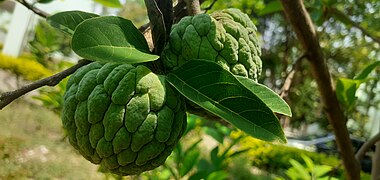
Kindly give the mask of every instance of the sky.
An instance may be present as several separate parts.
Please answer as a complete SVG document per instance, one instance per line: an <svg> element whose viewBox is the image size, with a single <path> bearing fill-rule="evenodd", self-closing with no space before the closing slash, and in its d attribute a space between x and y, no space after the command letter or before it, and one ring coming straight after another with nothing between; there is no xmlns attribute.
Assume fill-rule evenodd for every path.
<svg viewBox="0 0 380 180"><path fill-rule="evenodd" d="M94 8L94 4L92 0L56 0L52 2L47 4L37 4L36 6L41 9L51 14L52 14L63 11L74 10L79 10L83 11L92 12Z"/></svg>

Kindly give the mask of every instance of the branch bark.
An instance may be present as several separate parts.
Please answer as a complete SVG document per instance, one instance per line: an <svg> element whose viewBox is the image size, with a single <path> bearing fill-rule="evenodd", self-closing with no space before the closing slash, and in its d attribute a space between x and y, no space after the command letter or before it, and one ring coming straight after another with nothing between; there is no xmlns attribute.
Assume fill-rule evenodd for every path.
<svg viewBox="0 0 380 180"><path fill-rule="evenodd" d="M49 14L37 8L30 4L25 0L15 0L18 2L23 5L27 8L32 11L36 14L42 17L42 18L46 18L51 15L49 15Z"/></svg>
<svg viewBox="0 0 380 180"><path fill-rule="evenodd" d="M380 133L378 133L378 134L369 139L358 151L355 156L359 163L362 160L365 154L376 142L380 140Z"/></svg>
<svg viewBox="0 0 380 180"><path fill-rule="evenodd" d="M185 0L187 8L188 14L191 15L196 15L201 13L200 4L199 0Z"/></svg>
<svg viewBox="0 0 380 180"><path fill-rule="evenodd" d="M1 110L15 100L24 95L36 89L40 88L44 86L54 86L58 84L61 81L68 76L72 74L78 69L83 66L90 63L92 61L86 60L80 60L77 64L67 69L52 76L37 81L13 91L2 93L0 96L0 110Z"/></svg>
<svg viewBox="0 0 380 180"><path fill-rule="evenodd" d="M316 31L312 22L310 16L307 12L302 0L281 0L285 15L291 24L307 56L312 68L312 73L318 85L318 88L321 94L322 103L327 114L328 119L333 129L336 136L337 145L338 145L346 172L347 179L354 180L360 179L360 167L358 162L355 157L354 151L349 137L349 133L345 123L346 119L336 96L334 87L332 86L331 77L319 43Z"/></svg>

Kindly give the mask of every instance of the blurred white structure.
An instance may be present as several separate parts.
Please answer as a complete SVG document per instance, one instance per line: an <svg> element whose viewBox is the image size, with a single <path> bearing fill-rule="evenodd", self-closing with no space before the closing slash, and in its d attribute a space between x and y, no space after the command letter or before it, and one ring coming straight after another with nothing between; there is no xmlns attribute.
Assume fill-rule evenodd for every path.
<svg viewBox="0 0 380 180"><path fill-rule="evenodd" d="M0 8L1 11L7 11L12 13L10 24L7 28L7 34L5 35L4 46L2 52L4 54L16 57L20 55L26 45L29 31L35 23L37 18L33 18L38 16L19 3L12 1L6 1L1 3ZM52 14L63 11L76 10L84 11L89 12L93 12L94 8L94 2L91 0L72 0L58 1L59 0L46 4L35 4L36 7L45 11L50 14Z"/></svg>
<svg viewBox="0 0 380 180"><path fill-rule="evenodd" d="M16 57L20 55L23 49L26 40L28 28L31 22L34 15L34 14L22 5L18 3L17 3L13 12L13 13L10 25L8 29L8 32L5 39L4 46L2 50L2 53L7 55Z"/></svg>

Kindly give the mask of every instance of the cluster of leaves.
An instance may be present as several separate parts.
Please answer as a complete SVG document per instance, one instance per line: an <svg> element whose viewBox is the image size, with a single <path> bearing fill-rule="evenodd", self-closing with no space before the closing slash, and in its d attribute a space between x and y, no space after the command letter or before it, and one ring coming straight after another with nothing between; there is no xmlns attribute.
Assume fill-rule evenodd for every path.
<svg viewBox="0 0 380 180"><path fill-rule="evenodd" d="M300 162L302 161L301 155L307 156L312 159L315 164L319 164L328 165L333 167L337 167L340 163L340 161L337 157L333 156L329 156L325 154L320 154L292 147L276 144L266 142L246 136L240 142L240 148L243 149L249 148L248 156L252 162L252 165L257 167L263 169L267 170L271 172L278 172L284 169L290 169L291 165L288 160L293 159ZM232 134L232 137L238 137L242 136L242 132L236 132ZM341 169L338 173L344 173Z"/></svg>
<svg viewBox="0 0 380 180"><path fill-rule="evenodd" d="M34 60L23 58L16 58L8 56L2 55L0 55L0 68L6 70L8 70L18 76L20 76L27 80L37 80L43 77L46 77L52 74L52 72L39 63Z"/></svg>
<svg viewBox="0 0 380 180"><path fill-rule="evenodd" d="M226 179L229 175L226 171L230 160L235 157L246 152L248 150L236 150L236 146L239 141L239 138L234 139L228 138L232 131L231 129L218 123L213 123L206 126L205 125L202 120L193 116L189 116L188 121L188 127L185 134L189 137L194 137L195 131L201 127L200 133L212 137L215 142L217 142L216 146L212 148L210 152L205 151L201 144L203 142L201 137L194 139L192 143L188 144L180 142L173 151L172 157L172 161L167 162L165 167L169 169L173 178L180 179L186 177L190 179ZM206 153L206 156L201 154Z"/></svg>
<svg viewBox="0 0 380 180"><path fill-rule="evenodd" d="M290 159L290 163L293 166L286 171L287 176L291 179L301 179L320 180L326 180L330 179L333 180L337 180L337 178L327 176L328 173L333 170L334 167L326 165L315 165L311 159L309 157L305 156L301 156L306 166L304 166L299 162L293 159Z"/></svg>
<svg viewBox="0 0 380 180"><path fill-rule="evenodd" d="M35 58L38 62L46 67L51 67L54 53L59 53L64 56L68 56L71 54L70 39L67 35L57 30L49 25L46 21L40 20L36 26L34 35L33 40L29 42L29 47L30 51Z"/></svg>

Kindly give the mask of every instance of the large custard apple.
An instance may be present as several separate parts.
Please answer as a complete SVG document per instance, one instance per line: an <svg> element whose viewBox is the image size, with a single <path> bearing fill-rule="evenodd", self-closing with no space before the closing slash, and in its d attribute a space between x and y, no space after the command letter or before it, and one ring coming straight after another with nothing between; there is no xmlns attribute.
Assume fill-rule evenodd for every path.
<svg viewBox="0 0 380 180"><path fill-rule="evenodd" d="M261 72L262 65L260 57L261 50L256 33L257 29L248 16L237 9L225 9L227 10L216 11L210 15L206 14L201 14L193 16L188 16L181 19L179 23L173 25L170 35L169 41L162 54L162 59L166 70L170 71L183 64L187 61L193 59L202 59L215 61L227 70L236 75L247 77L256 81Z"/></svg>
<svg viewBox="0 0 380 180"><path fill-rule="evenodd" d="M180 95L166 83L162 76L158 76L142 65L134 66L127 64L116 64L110 63L102 64L94 62L79 69L70 77L64 97L64 108L62 116L63 125L68 134L69 141L85 158L96 164L100 164L105 169L116 174L123 175L139 174L144 171L150 170L163 164L184 132L187 123L184 102Z"/></svg>

